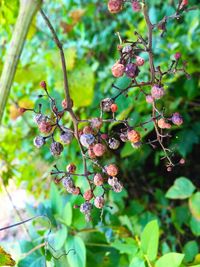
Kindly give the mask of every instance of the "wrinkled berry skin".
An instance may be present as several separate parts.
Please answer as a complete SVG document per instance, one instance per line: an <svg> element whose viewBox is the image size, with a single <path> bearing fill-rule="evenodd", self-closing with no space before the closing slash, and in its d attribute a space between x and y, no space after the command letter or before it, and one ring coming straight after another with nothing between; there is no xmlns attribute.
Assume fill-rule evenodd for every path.
<svg viewBox="0 0 200 267"><path fill-rule="evenodd" d="M94 206L100 209L102 209L104 205L105 201L103 197L101 196L97 196L94 200Z"/></svg>
<svg viewBox="0 0 200 267"><path fill-rule="evenodd" d="M73 182L71 178L72 177L66 176L68 177L64 177L62 180L62 182L63 186L67 189L68 188L73 188L74 186Z"/></svg>
<svg viewBox="0 0 200 267"><path fill-rule="evenodd" d="M80 188L78 187L74 187L72 190L72 194L75 195L79 195L80 193Z"/></svg>
<svg viewBox="0 0 200 267"><path fill-rule="evenodd" d="M111 164L105 167L105 168L108 175L113 177L117 175L118 173L118 168L115 164Z"/></svg>
<svg viewBox="0 0 200 267"><path fill-rule="evenodd" d="M62 132L60 136L60 139L62 143L66 144L70 144L73 138L73 135L71 131L67 130L63 132Z"/></svg>
<svg viewBox="0 0 200 267"><path fill-rule="evenodd" d="M102 119L98 118L94 118L92 119L91 119L90 123L92 128L96 129L100 129L102 125Z"/></svg>
<svg viewBox="0 0 200 267"><path fill-rule="evenodd" d="M76 165L72 163L70 163L67 167L66 169L68 171L66 172L73 173L76 171Z"/></svg>
<svg viewBox="0 0 200 267"><path fill-rule="evenodd" d="M174 124L178 126L182 125L183 123L183 119L181 115L177 112L173 114L171 119L173 123Z"/></svg>
<svg viewBox="0 0 200 267"><path fill-rule="evenodd" d="M90 159L95 159L96 157L96 156L93 150L93 146L90 146L88 149L88 155Z"/></svg>
<svg viewBox="0 0 200 267"><path fill-rule="evenodd" d="M94 185L99 186L103 185L104 180L101 174L100 173L96 173L93 179L93 181Z"/></svg>
<svg viewBox="0 0 200 267"><path fill-rule="evenodd" d="M134 130L130 130L129 132L128 130L127 137L128 135L128 140L132 142L132 143L136 143L140 141L141 138L140 133Z"/></svg>
<svg viewBox="0 0 200 267"><path fill-rule="evenodd" d="M92 191L91 190L87 190L84 194L83 196L86 201L90 201L93 197L94 196Z"/></svg>
<svg viewBox="0 0 200 267"><path fill-rule="evenodd" d="M91 134L82 134L80 137L80 141L83 146L88 148L88 147L94 143L95 139L95 137Z"/></svg>
<svg viewBox="0 0 200 267"><path fill-rule="evenodd" d="M159 119L157 123L158 123L158 127L162 129L170 129L171 127L171 125L170 124L166 122L164 118L160 118L162 119Z"/></svg>
<svg viewBox="0 0 200 267"><path fill-rule="evenodd" d="M122 142L127 142L128 140L127 132L123 132L121 133L120 134L120 138Z"/></svg>
<svg viewBox="0 0 200 267"><path fill-rule="evenodd" d="M139 66L143 66L144 65L145 61L142 57L138 56L136 56L136 65Z"/></svg>
<svg viewBox="0 0 200 267"><path fill-rule="evenodd" d="M101 105L102 111L106 112L110 112L111 111L111 107L114 101L112 100L114 99L109 98L105 98L107 99L103 99L101 102Z"/></svg>
<svg viewBox="0 0 200 267"><path fill-rule="evenodd" d="M139 71L138 66L134 63L128 63L125 68L125 72L127 76L127 77L131 78L135 78L139 73Z"/></svg>
<svg viewBox="0 0 200 267"><path fill-rule="evenodd" d="M45 115L41 114L37 114L36 116L35 114L34 120L38 125L42 122L45 121L46 122L47 121L47 117Z"/></svg>
<svg viewBox="0 0 200 267"><path fill-rule="evenodd" d="M154 85L151 89L151 94L154 99L159 99L163 97L165 93L163 87L161 87L158 85Z"/></svg>
<svg viewBox="0 0 200 267"><path fill-rule="evenodd" d="M116 62L113 66L112 68L112 72L113 76L117 78L118 77L119 77L123 76L125 68L125 66L124 65L119 63L120 62Z"/></svg>
<svg viewBox="0 0 200 267"><path fill-rule="evenodd" d="M139 2L134 0L132 3L132 8L134 12L137 12L141 10L141 6Z"/></svg>
<svg viewBox="0 0 200 267"><path fill-rule="evenodd" d="M103 156L103 155L106 151L106 147L102 144L100 143L98 143L93 146L93 151L95 155L95 156L99 157Z"/></svg>
<svg viewBox="0 0 200 267"><path fill-rule="evenodd" d="M53 127L52 126L50 122L46 121L41 121L43 122L39 123L38 127L40 131L40 132L45 134L50 133Z"/></svg>
<svg viewBox="0 0 200 267"><path fill-rule="evenodd" d="M80 209L81 212L85 214L90 213L90 212L92 208L92 204L88 202L84 202L86 203L81 204Z"/></svg>
<svg viewBox="0 0 200 267"><path fill-rule="evenodd" d="M118 182L114 184L112 188L114 192L119 193L123 190L123 187L121 183L119 182Z"/></svg>
<svg viewBox="0 0 200 267"><path fill-rule="evenodd" d="M38 148L42 147L45 143L45 139L41 136L36 136L38 137L35 137L34 141L34 145Z"/></svg>
<svg viewBox="0 0 200 267"><path fill-rule="evenodd" d="M109 148L115 150L119 148L120 144L120 143L117 139L113 138L111 138L110 140L109 138L108 145L109 143Z"/></svg>
<svg viewBox="0 0 200 267"><path fill-rule="evenodd" d="M53 142L51 145L50 150L53 156L59 156L63 150L63 145L61 143L57 142Z"/></svg>
<svg viewBox="0 0 200 267"><path fill-rule="evenodd" d="M109 12L114 14L115 13L119 13L122 9L123 5L123 1L121 0L109 0L108 3L108 8Z"/></svg>

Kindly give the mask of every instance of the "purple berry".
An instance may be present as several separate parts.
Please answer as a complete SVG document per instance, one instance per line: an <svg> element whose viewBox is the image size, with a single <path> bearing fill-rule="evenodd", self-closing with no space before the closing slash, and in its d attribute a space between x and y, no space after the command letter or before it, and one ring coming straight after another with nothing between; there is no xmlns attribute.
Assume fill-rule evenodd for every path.
<svg viewBox="0 0 200 267"><path fill-rule="evenodd" d="M42 147L45 143L45 138L41 136L36 136L38 137L35 137L34 141L34 145L38 148Z"/></svg>
<svg viewBox="0 0 200 267"><path fill-rule="evenodd" d="M134 63L128 63L125 68L125 72L127 76L128 77L132 78L136 77L139 73L139 71L138 66Z"/></svg>
<svg viewBox="0 0 200 267"><path fill-rule="evenodd" d="M173 124L180 126L183 122L183 119L181 115L177 112L173 114L171 119L172 119Z"/></svg>
<svg viewBox="0 0 200 267"><path fill-rule="evenodd" d="M63 150L63 145L61 143L57 142L54 141L51 145L50 150L53 156L59 156Z"/></svg>

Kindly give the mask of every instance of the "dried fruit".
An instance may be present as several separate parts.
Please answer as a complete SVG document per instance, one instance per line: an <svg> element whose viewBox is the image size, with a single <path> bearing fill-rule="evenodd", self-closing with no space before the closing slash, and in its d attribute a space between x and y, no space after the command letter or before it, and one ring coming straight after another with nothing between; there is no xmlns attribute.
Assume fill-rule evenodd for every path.
<svg viewBox="0 0 200 267"><path fill-rule="evenodd" d="M71 143L72 139L73 139L73 135L71 131L70 130L66 130L62 132L60 136L61 142L65 143L63 144L67 144Z"/></svg>
<svg viewBox="0 0 200 267"><path fill-rule="evenodd" d="M38 126L38 127L40 131L40 132L45 134L50 133L53 127L52 126L50 122L48 121L41 121Z"/></svg>
<svg viewBox="0 0 200 267"><path fill-rule="evenodd" d="M139 71L138 66L134 63L128 63L125 68L125 72L127 76L127 77L131 78L135 78L139 73Z"/></svg>
<svg viewBox="0 0 200 267"><path fill-rule="evenodd" d="M90 201L93 197L94 196L92 190L87 190L83 195L83 196L85 200Z"/></svg>
<svg viewBox="0 0 200 267"><path fill-rule="evenodd" d="M132 7L133 11L137 12L141 10L141 6L139 2L134 0L132 3Z"/></svg>
<svg viewBox="0 0 200 267"><path fill-rule="evenodd" d="M102 143L98 143L93 146L93 151L94 153L97 157L101 157L106 151L106 149L105 145L101 144Z"/></svg>
<svg viewBox="0 0 200 267"><path fill-rule="evenodd" d="M110 140L109 138L108 145L109 143L109 148L115 150L119 148L120 144L120 143L117 139L113 138L111 138Z"/></svg>
<svg viewBox="0 0 200 267"><path fill-rule="evenodd" d="M93 128L100 129L102 125L102 119L98 118L93 118L93 120L92 118L90 122L91 124L92 129Z"/></svg>
<svg viewBox="0 0 200 267"><path fill-rule="evenodd" d="M70 163L66 168L66 170L70 173L74 173L76 170L76 165L72 163Z"/></svg>
<svg viewBox="0 0 200 267"><path fill-rule="evenodd" d="M88 148L88 147L94 143L95 139L95 137L91 134L82 134L80 137L80 141L83 146Z"/></svg>
<svg viewBox="0 0 200 267"><path fill-rule="evenodd" d="M78 187L74 187L72 190L72 194L75 195L79 195L80 193L80 188Z"/></svg>
<svg viewBox="0 0 200 267"><path fill-rule="evenodd" d="M129 140L128 139L127 132L122 132L121 134L120 132L120 137L121 141L125 142Z"/></svg>
<svg viewBox="0 0 200 267"><path fill-rule="evenodd" d="M158 125L159 128L164 129L170 129L171 127L171 125L170 124L166 122L164 118L162 118L157 121Z"/></svg>
<svg viewBox="0 0 200 267"><path fill-rule="evenodd" d="M113 99L109 98L105 98L107 99L103 99L101 102L101 107L102 111L106 112L110 112L111 110L111 106L113 103L114 102Z"/></svg>
<svg viewBox="0 0 200 267"><path fill-rule="evenodd" d="M108 182L109 185L113 187L115 183L119 182L118 181L118 178L116 177L109 177Z"/></svg>
<svg viewBox="0 0 200 267"><path fill-rule="evenodd" d="M98 196L94 199L94 203L95 207L99 208L99 209L103 208L105 201L103 197L102 196Z"/></svg>
<svg viewBox="0 0 200 267"><path fill-rule="evenodd" d="M105 167L106 171L109 176L113 176L113 177L117 175L118 173L118 168L115 164L111 164Z"/></svg>
<svg viewBox="0 0 200 267"><path fill-rule="evenodd" d="M92 208L92 204L88 202L84 202L86 203L81 204L80 209L81 212L85 214L90 213L90 212Z"/></svg>
<svg viewBox="0 0 200 267"><path fill-rule="evenodd" d="M177 112L173 114L171 119L173 123L174 124L180 126L182 123L183 125L183 119L181 115Z"/></svg>
<svg viewBox="0 0 200 267"><path fill-rule="evenodd" d="M51 144L50 149L50 150L53 156L59 156L63 150L63 145L60 143L55 141Z"/></svg>
<svg viewBox="0 0 200 267"><path fill-rule="evenodd" d="M93 146L90 146L88 149L88 154L89 158L93 159L97 157L96 156L93 150Z"/></svg>
<svg viewBox="0 0 200 267"><path fill-rule="evenodd" d="M74 184L70 176L67 176L62 179L62 183L65 188L74 188Z"/></svg>
<svg viewBox="0 0 200 267"><path fill-rule="evenodd" d="M129 130L127 134L128 138L128 140L132 142L132 143L136 143L140 141L141 138L140 133L134 130Z"/></svg>
<svg viewBox="0 0 200 267"><path fill-rule="evenodd" d="M123 0L109 0L108 3L108 9L110 13L117 13L121 11L123 6Z"/></svg>
<svg viewBox="0 0 200 267"><path fill-rule="evenodd" d="M86 134L94 134L93 128L90 126L85 126L83 129L83 133Z"/></svg>
<svg viewBox="0 0 200 267"><path fill-rule="evenodd" d="M139 66L143 66L144 65L145 61L142 57L138 56L136 56L136 65Z"/></svg>
<svg viewBox="0 0 200 267"><path fill-rule="evenodd" d="M36 136L38 137L35 137L34 141L34 145L38 148L42 147L45 143L45 138L41 136Z"/></svg>
<svg viewBox="0 0 200 267"><path fill-rule="evenodd" d="M93 181L94 185L99 186L101 186L103 184L104 180L101 174L100 173L96 173L93 179Z"/></svg>
<svg viewBox="0 0 200 267"><path fill-rule="evenodd" d="M125 68L125 66L124 65L119 63L120 62L116 62L113 66L112 69L112 73L114 77L119 77L123 76Z"/></svg>
<svg viewBox="0 0 200 267"><path fill-rule="evenodd" d="M163 97L165 93L163 87L161 87L158 85L154 85L151 90L151 94L154 99L159 99Z"/></svg>

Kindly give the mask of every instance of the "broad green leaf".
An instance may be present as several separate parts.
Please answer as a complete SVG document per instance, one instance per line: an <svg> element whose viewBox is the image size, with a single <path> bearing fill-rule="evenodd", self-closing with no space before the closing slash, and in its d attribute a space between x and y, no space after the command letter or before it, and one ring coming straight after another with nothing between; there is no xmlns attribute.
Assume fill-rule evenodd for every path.
<svg viewBox="0 0 200 267"><path fill-rule="evenodd" d="M152 261L156 259L157 254L158 250L159 234L159 228L157 220L153 220L146 225L142 233L141 238L141 247L144 253L146 254L150 261Z"/></svg>
<svg viewBox="0 0 200 267"><path fill-rule="evenodd" d="M180 267L181 264L184 257L184 254L176 253L169 253L167 254L166 254L160 258L156 261L155 267L166 267L170 265L170 267Z"/></svg>
<svg viewBox="0 0 200 267"><path fill-rule="evenodd" d="M183 249L183 251L185 255L184 262L189 263L187 262L192 262L195 257L198 253L199 252L199 248L197 242L193 240L194 241L190 241L186 243Z"/></svg>
<svg viewBox="0 0 200 267"><path fill-rule="evenodd" d="M145 267L145 261L144 260L137 257L134 257L131 262L129 266L130 267Z"/></svg>
<svg viewBox="0 0 200 267"><path fill-rule="evenodd" d="M67 240L67 241L65 248L67 253L70 249L74 249L75 250L75 254L74 251L71 251L68 255L69 266L72 267L85 267L86 265L86 250L85 245L81 238L77 236L70 236Z"/></svg>
<svg viewBox="0 0 200 267"><path fill-rule="evenodd" d="M111 246L117 249L120 253L124 253L129 254L133 256L135 255L138 249L138 247L135 240L132 238L125 238L122 240L118 240L120 239L113 241L115 242L111 243Z"/></svg>
<svg viewBox="0 0 200 267"><path fill-rule="evenodd" d="M64 211L63 218L65 222L68 226L70 226L72 222L72 206L70 202L67 202L65 206Z"/></svg>
<svg viewBox="0 0 200 267"><path fill-rule="evenodd" d="M12 258L12 256L8 253L1 247L0 248L0 266L15 266L15 262Z"/></svg>
<svg viewBox="0 0 200 267"><path fill-rule="evenodd" d="M67 227L63 225L62 226L62 227L54 233L50 239L51 240L53 241L50 241L51 244L55 250L60 250L62 248L66 241L67 237Z"/></svg>
<svg viewBox="0 0 200 267"><path fill-rule="evenodd" d="M194 194L190 197L189 202L189 207L192 214L196 219L200 221L200 192L198 192Z"/></svg>
<svg viewBox="0 0 200 267"><path fill-rule="evenodd" d="M62 214L63 206L63 200L61 195L59 191L58 190L58 189L54 183L51 183L50 194L51 204L53 213L56 214L62 215L60 214Z"/></svg>
<svg viewBox="0 0 200 267"><path fill-rule="evenodd" d="M73 71L69 72L68 79L69 77L69 85L71 96L74 102L74 106L77 107L81 107L88 106L92 103L93 99L94 91L94 85L95 79L94 74L91 67L85 63L84 62L80 62Z"/></svg>
<svg viewBox="0 0 200 267"><path fill-rule="evenodd" d="M188 179L184 177L179 177L181 178L176 179L174 184L170 187L166 194L166 197L172 199L185 199L191 196L195 189L195 187L192 182Z"/></svg>
<svg viewBox="0 0 200 267"><path fill-rule="evenodd" d="M190 226L192 233L196 236L200 236L200 221L193 217L192 217L190 221Z"/></svg>

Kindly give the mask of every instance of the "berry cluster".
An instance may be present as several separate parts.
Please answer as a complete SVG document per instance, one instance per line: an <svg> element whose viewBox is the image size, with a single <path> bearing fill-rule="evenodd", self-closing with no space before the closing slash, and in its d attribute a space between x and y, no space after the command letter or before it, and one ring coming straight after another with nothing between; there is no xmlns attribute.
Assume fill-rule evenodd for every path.
<svg viewBox="0 0 200 267"><path fill-rule="evenodd" d="M84 201L80 206L75 205L85 216L86 220L91 220L91 212L94 206L99 209L103 208L105 204L106 191L111 190L117 193L121 192L123 188L122 184L118 177L119 173L118 167L113 163L105 163L111 151L119 149L124 142L130 142L133 148L139 148L141 145L148 144L155 148L158 143L163 151L167 170L171 171L174 166L180 164L184 164L186 160L182 159L176 164L171 160L172 151L165 147L163 140L171 136L167 133L162 132L169 130L173 124L179 126L183 123L183 117L177 112L169 116L157 108L157 102L164 97L166 91L163 82L163 77L168 74L173 75L178 72L182 72L189 78L186 68L186 62L180 62L181 56L180 52L175 53L174 58L167 70L161 70L161 66L155 66L154 61L154 56L152 48L152 37L154 28L159 28L162 20L156 24L152 24L149 17L146 3L135 0L126 2L131 2L133 11L143 13L146 22L148 33L148 38L144 38L137 32L134 33L137 39L135 42L124 40L123 42L119 34L120 43L117 48L119 52L119 57L117 61L113 66L111 70L114 77L118 78L125 75L130 79L130 83L126 88L122 89L113 84L112 86L119 91L117 95L113 97L103 99L100 103L100 113L99 117L82 120L77 117L73 109L73 102L70 95L67 78L66 65L62 45L59 40L52 25L43 11L41 13L54 38L56 44L61 54L64 82L64 86L66 97L62 102L62 108L60 111L55 100L48 92L46 81L41 81L40 86L46 92L39 97L47 96L50 102L51 111L51 115L46 115L41 112L43 106L39 105L39 111L33 110L35 114L34 120L41 134L34 139L34 144L37 148L41 148L47 141L51 141L50 148L51 154L56 157L60 156L63 151L65 146L70 144L75 138L79 146L84 168L84 173L78 173L76 165L71 163L66 166L66 170L59 170L55 164L51 174L54 178L55 183L61 183L68 193L81 196ZM151 119L133 127L130 123L132 119L128 118L121 120L117 119L115 114L119 110L116 101L123 94L127 96L130 89L136 87L144 95L147 105L152 107ZM142 140L142 132L146 123L153 123L156 137L154 140ZM112 13L117 13L122 10L126 1L120 0L108 0L108 10ZM118 132L105 132L105 123L117 123L124 126L119 128ZM149 64L148 81L139 81L140 71L145 64ZM88 186L87 190L85 191L77 186L75 177L84 177ZM171 18L179 16L179 12L185 9L187 1L179 2L176 13L169 18ZM73 124L71 128L65 127L65 120L63 119L65 114L69 115ZM148 62L141 56L141 52L148 54ZM96 188L101 188L101 194L96 194ZM27 110L23 109L23 113Z"/></svg>

